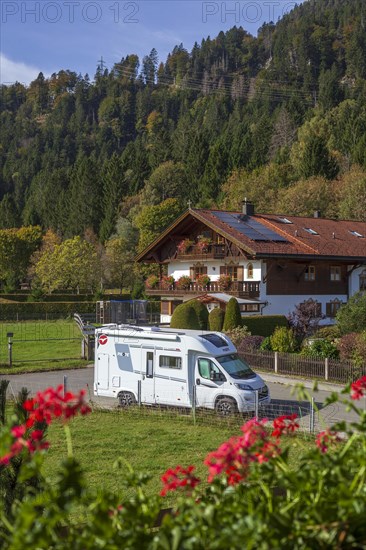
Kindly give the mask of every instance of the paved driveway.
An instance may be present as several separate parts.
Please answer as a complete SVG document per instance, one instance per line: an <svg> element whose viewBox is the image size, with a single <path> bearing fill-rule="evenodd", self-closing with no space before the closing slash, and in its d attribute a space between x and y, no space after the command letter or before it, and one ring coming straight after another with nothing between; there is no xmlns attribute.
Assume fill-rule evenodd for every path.
<svg viewBox="0 0 366 550"><path fill-rule="evenodd" d="M14 397L22 387L27 387L32 394L51 386L56 386L65 382L68 390L75 391L85 388L87 392L87 397L100 406L109 408L118 406L116 399L112 398L98 398L93 395L93 382L94 370L92 366L82 369L48 372L32 373L16 375L1 375L0 379L6 379L10 380L8 392ZM309 422L309 404L305 402L299 402L297 395L293 392L295 384L300 381L265 373L260 373L270 388L272 403L262 414L270 418L285 414L290 414L294 412L300 417L304 428L308 428ZM346 411L345 407L338 403L325 406L325 400L331 395L332 391L340 391L343 387L333 385L321 384L319 391L314 393L311 389L313 384L311 381L303 381L310 394L314 397L315 403L319 410L315 415L315 424L317 429L321 429L339 420L351 421L356 419L355 413ZM359 402L360 407L366 406L366 399Z"/></svg>

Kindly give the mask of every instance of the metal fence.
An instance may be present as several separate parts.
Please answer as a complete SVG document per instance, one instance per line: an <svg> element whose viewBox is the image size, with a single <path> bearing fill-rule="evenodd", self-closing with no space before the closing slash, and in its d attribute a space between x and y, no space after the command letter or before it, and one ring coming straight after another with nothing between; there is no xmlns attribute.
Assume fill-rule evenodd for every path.
<svg viewBox="0 0 366 550"><path fill-rule="evenodd" d="M298 354L283 353L266 351L262 352L258 351L241 351L240 356L244 359L255 369L273 372L276 374L306 378L322 379L326 381L341 383L348 383L356 380L362 376L366 375L366 365L361 366L357 366L350 362L331 359L322 359L311 357L305 357Z"/></svg>

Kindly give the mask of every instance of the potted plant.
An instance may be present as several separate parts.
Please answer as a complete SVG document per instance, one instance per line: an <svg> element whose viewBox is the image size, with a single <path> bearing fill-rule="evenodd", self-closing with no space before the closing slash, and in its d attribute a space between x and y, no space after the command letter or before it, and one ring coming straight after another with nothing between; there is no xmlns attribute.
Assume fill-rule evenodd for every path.
<svg viewBox="0 0 366 550"><path fill-rule="evenodd" d="M201 274L196 277L196 283L204 288L207 288L211 281L210 277L206 274Z"/></svg>
<svg viewBox="0 0 366 550"><path fill-rule="evenodd" d="M162 280L163 286L165 289L169 289L169 290L173 289L175 281L174 277L171 275L165 275Z"/></svg>
<svg viewBox="0 0 366 550"><path fill-rule="evenodd" d="M194 244L193 241L187 238L180 241L180 242L177 247L177 250L179 254L186 254L193 245Z"/></svg>
<svg viewBox="0 0 366 550"><path fill-rule="evenodd" d="M154 289L158 287L159 283L159 277L155 275L150 275L146 280L146 287L150 289Z"/></svg>
<svg viewBox="0 0 366 550"><path fill-rule="evenodd" d="M186 275L182 275L178 280L176 284L177 288L182 289L188 289L191 283L192 282L190 277Z"/></svg>
<svg viewBox="0 0 366 550"><path fill-rule="evenodd" d="M230 288L232 281L232 279L230 275L227 275L223 274L222 276L221 274L217 281L220 287L220 289L224 290L228 290Z"/></svg>
<svg viewBox="0 0 366 550"><path fill-rule="evenodd" d="M208 251L208 247L212 244L212 240L210 238L203 235L199 235L197 238L197 244L196 246L199 252L204 253Z"/></svg>

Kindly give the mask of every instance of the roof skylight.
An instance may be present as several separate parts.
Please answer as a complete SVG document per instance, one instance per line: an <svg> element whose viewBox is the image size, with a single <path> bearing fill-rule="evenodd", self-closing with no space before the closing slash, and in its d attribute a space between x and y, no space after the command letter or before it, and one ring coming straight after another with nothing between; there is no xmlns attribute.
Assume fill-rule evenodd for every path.
<svg viewBox="0 0 366 550"><path fill-rule="evenodd" d="M356 231L352 230L348 231L353 235L359 238L364 238L364 235L363 235Z"/></svg>
<svg viewBox="0 0 366 550"><path fill-rule="evenodd" d="M281 223L288 224L292 224L293 222L284 217L278 217L278 219Z"/></svg>
<svg viewBox="0 0 366 550"><path fill-rule="evenodd" d="M318 235L320 234L316 231L310 228L305 228L303 229L312 235Z"/></svg>

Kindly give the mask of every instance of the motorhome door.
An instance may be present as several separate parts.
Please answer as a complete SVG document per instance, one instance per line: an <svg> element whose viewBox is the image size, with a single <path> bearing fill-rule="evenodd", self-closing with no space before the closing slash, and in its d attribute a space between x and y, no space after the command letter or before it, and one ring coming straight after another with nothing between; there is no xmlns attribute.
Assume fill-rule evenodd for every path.
<svg viewBox="0 0 366 550"><path fill-rule="evenodd" d="M144 403L151 404L155 403L155 378L154 374L155 366L155 354L153 349L142 349L142 359L141 366L142 364L141 396L141 402Z"/></svg>
<svg viewBox="0 0 366 550"><path fill-rule="evenodd" d="M96 386L96 390L109 390L109 354L103 353L98 353L97 358Z"/></svg>
<svg viewBox="0 0 366 550"><path fill-rule="evenodd" d="M215 390L221 386L222 386L226 379L224 375L213 361L206 357L197 358L196 371L196 402L197 406L201 407L214 408Z"/></svg>

